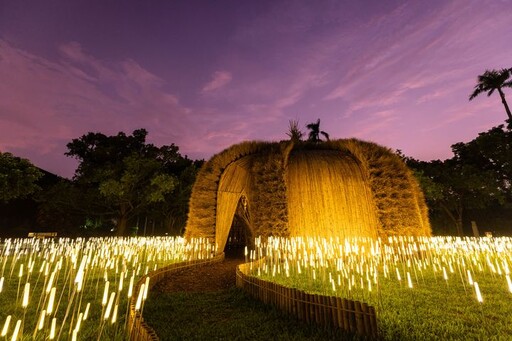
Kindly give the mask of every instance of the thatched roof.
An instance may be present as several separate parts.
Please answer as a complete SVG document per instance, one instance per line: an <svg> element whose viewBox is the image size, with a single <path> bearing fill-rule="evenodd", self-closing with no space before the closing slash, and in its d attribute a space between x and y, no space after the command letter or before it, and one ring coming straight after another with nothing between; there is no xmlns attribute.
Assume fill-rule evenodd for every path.
<svg viewBox="0 0 512 341"><path fill-rule="evenodd" d="M212 157L200 170L192 192L189 215L186 228L186 237L206 237L216 240L220 250L224 248L237 206L243 196L245 215L250 218L250 231L253 236L289 235L352 236L429 235L431 231L423 195L413 175L400 158L389 149L373 143L352 139L344 139L315 144L301 143L295 145L290 141L269 143L265 142L246 142L235 145Z"/></svg>

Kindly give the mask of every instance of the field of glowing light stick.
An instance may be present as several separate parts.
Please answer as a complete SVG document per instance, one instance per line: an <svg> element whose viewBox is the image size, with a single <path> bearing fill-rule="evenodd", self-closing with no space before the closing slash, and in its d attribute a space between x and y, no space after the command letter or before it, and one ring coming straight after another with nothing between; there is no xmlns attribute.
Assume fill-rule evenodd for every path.
<svg viewBox="0 0 512 341"><path fill-rule="evenodd" d="M376 308L380 334L384 340L469 339L506 339L512 335L512 286L510 270L512 263L512 238L472 238L438 237L430 238L392 237L385 241L367 239L339 240L315 238L270 238L266 243L256 239L256 249L246 253L247 260L265 257L263 263L254 263L251 269L252 275L309 292L335 296L366 302Z"/></svg>
<svg viewBox="0 0 512 341"><path fill-rule="evenodd" d="M163 238L131 238L49 239L8 239L0 241L1 252L0 265L0 337L11 340L24 339L46 340L59 339L72 339L125 340L127 330L126 321L129 299L134 293L134 283L150 271L172 263L207 258L213 254L212 246L200 239L187 243L181 238L161 237ZM142 310L147 293L145 282L137 299L137 309Z"/></svg>
<svg viewBox="0 0 512 341"><path fill-rule="evenodd" d="M512 238L460 238L448 237L426 238L394 237L384 242L367 239L338 240L315 238L270 238L266 243L256 239L256 249L247 254L247 261L264 257L264 262L251 268L253 275L307 291L364 301L376 307L380 332L383 339L503 339L512 335L512 286L510 270L512 263ZM208 257L213 254L211 246L201 241L187 244L180 238L92 238L47 240L19 239L1 241L0 275L0 337L7 339L108 339L123 340L126 336L126 313L135 282L147 272L171 263ZM137 298L140 311L144 309L144 295Z"/></svg>

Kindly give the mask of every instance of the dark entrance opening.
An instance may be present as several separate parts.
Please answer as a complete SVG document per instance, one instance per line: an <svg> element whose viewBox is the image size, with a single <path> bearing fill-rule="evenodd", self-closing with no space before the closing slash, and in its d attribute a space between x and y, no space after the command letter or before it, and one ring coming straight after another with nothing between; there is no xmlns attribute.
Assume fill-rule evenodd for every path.
<svg viewBox="0 0 512 341"><path fill-rule="evenodd" d="M246 248L251 249L254 242L250 227L250 221L247 200L243 195L238 203L225 247L225 256L229 258L240 258L244 257L245 246Z"/></svg>

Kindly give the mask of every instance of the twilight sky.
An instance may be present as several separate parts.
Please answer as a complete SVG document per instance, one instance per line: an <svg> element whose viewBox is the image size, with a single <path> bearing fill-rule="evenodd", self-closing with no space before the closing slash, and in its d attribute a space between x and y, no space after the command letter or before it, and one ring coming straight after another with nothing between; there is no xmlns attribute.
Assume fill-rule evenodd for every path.
<svg viewBox="0 0 512 341"><path fill-rule="evenodd" d="M75 161L64 156L66 143L90 131L113 134L147 128L150 142L159 145L175 143L190 158L207 158L234 143L246 140L285 140L289 119L298 120L302 126L321 118L321 128L335 138L355 137L376 142L422 160L443 159L451 156L450 144L475 138L478 133L504 122L506 115L497 93L488 98L483 94L470 103L468 97L476 83L476 76L491 68L512 67L512 0L431 0L427 1L349 0L282 1L278 0L231 1L167 0L141 1L68 0L34 1L0 0L0 151L30 159L37 166L70 178L76 166ZM512 92L505 90L512 103Z"/></svg>

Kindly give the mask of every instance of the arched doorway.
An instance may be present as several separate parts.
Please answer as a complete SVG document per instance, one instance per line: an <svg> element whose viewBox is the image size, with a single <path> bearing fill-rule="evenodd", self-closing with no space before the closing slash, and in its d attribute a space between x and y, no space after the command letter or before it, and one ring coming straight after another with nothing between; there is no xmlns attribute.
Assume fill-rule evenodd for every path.
<svg viewBox="0 0 512 341"><path fill-rule="evenodd" d="M248 197L247 192L250 188L249 157L245 157L230 164L224 171L220 179L217 192L216 222L215 227L215 241L219 252L225 252L230 239L230 249L237 249L236 245L244 243L241 238L246 236L251 230L252 226L250 222Z"/></svg>
<svg viewBox="0 0 512 341"><path fill-rule="evenodd" d="M242 195L239 200L235 211L224 251L225 251L226 257L243 257L246 245L250 250L253 246L254 238L251 231L251 225L248 202L246 197Z"/></svg>

